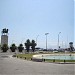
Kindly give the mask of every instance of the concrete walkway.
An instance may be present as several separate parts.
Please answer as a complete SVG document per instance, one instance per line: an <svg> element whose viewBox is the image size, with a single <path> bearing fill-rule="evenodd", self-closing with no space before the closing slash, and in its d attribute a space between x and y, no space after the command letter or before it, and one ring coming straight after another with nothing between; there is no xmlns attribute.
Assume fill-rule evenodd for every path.
<svg viewBox="0 0 75 75"><path fill-rule="evenodd" d="M57 64L51 63L37 62L30 61L24 60L17 58L19 59L11 57L11 54L4 53L0 53L0 75L75 75L75 64Z"/></svg>

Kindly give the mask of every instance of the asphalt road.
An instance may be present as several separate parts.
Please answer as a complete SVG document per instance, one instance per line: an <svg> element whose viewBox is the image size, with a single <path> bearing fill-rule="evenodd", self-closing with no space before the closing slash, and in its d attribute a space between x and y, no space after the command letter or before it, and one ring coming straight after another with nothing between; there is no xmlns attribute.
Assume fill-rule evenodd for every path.
<svg viewBox="0 0 75 75"><path fill-rule="evenodd" d="M19 59L15 58L14 59L11 55L14 53L0 53L0 75L75 75L75 64L58 64L52 63L38 62L29 61L21 59L17 58Z"/></svg>

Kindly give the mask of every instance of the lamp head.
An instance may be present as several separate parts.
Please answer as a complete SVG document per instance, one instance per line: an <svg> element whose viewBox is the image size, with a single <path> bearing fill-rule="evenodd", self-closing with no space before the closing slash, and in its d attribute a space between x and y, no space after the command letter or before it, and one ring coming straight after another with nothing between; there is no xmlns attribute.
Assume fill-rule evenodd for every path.
<svg viewBox="0 0 75 75"><path fill-rule="evenodd" d="M48 35L50 33L45 33L45 35Z"/></svg>

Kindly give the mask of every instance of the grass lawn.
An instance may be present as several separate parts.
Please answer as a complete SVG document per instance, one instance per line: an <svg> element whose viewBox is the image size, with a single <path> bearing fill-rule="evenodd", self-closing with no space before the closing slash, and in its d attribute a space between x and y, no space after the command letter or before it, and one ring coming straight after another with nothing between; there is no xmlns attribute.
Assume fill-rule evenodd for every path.
<svg viewBox="0 0 75 75"><path fill-rule="evenodd" d="M17 54L16 57L21 58L21 59L31 60L32 56L39 53L29 53L29 54ZM64 60L45 59L46 62L64 62ZM65 62L75 62L75 60L65 60ZM52 53L52 54L63 54L63 53ZM51 53L48 53L48 54L51 54ZM73 53L70 53L70 54L73 54ZM69 54L67 53L67 54ZM43 54L43 53L42 53ZM44 53L45 54L45 53ZM46 53L47 54L47 53Z"/></svg>
<svg viewBox="0 0 75 75"><path fill-rule="evenodd" d="M30 60L35 53L30 53L32 54L19 54L15 55L19 58L23 58L23 59L27 58L25 59Z"/></svg>

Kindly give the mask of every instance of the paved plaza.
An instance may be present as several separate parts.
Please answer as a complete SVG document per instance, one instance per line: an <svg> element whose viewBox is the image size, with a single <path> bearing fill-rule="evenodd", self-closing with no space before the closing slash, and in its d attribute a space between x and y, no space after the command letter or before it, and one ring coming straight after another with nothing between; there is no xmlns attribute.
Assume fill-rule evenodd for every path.
<svg viewBox="0 0 75 75"><path fill-rule="evenodd" d="M12 55L12 53L0 53L0 75L75 75L75 64L59 64L51 63L41 62L37 62L29 61L17 58L13 58Z"/></svg>

